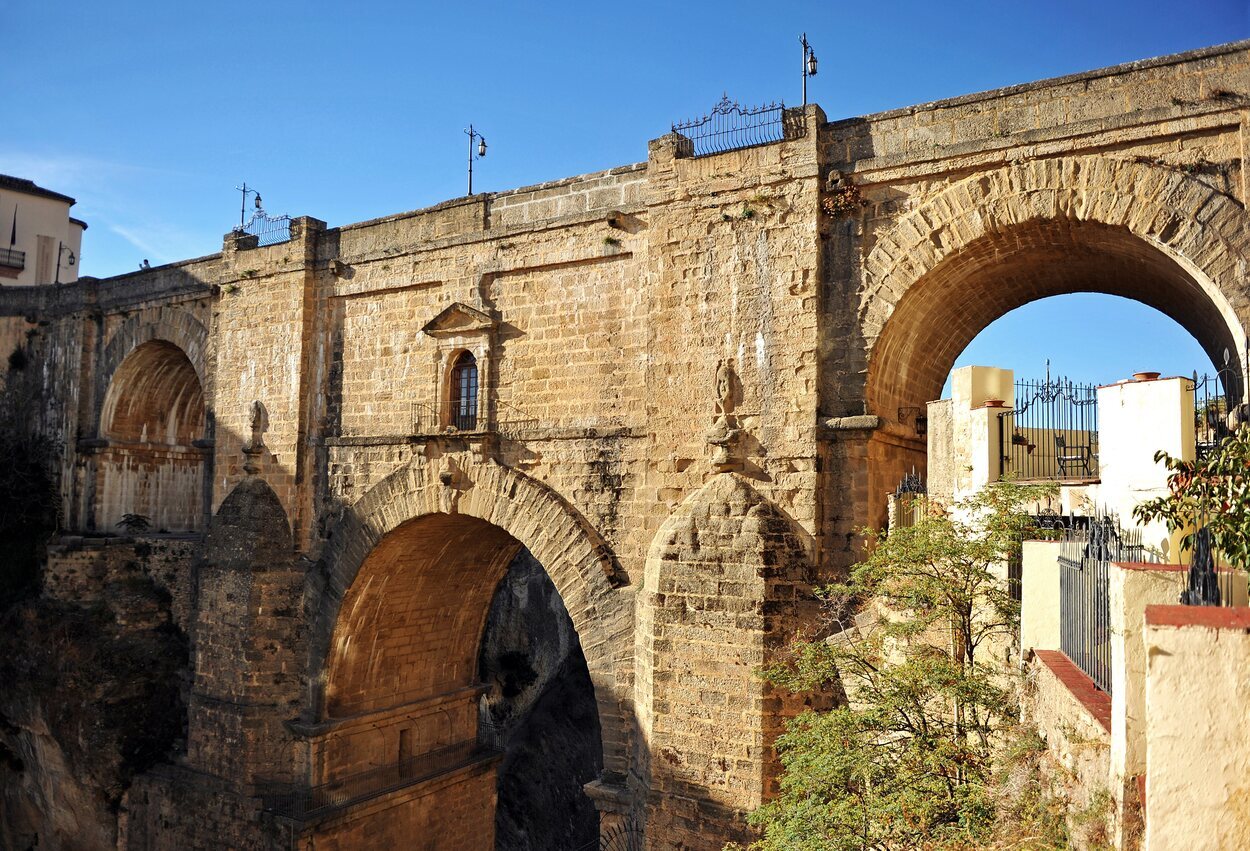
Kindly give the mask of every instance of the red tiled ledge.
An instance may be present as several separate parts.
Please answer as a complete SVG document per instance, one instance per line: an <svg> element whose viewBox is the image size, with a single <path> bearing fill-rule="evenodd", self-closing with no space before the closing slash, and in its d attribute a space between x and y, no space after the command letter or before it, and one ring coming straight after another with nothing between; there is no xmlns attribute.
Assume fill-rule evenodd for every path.
<svg viewBox="0 0 1250 851"><path fill-rule="evenodd" d="M1063 683L1077 700L1109 734L1111 730L1111 699L1109 695L1098 688L1090 677L1086 674L1061 651L1049 650L1035 650L1035 656L1049 668L1058 680Z"/></svg>
<svg viewBox="0 0 1250 851"><path fill-rule="evenodd" d="M1155 604L1146 606L1145 623L1149 626L1176 627L1202 627L1206 628L1250 631L1250 608L1239 607L1166 605Z"/></svg>

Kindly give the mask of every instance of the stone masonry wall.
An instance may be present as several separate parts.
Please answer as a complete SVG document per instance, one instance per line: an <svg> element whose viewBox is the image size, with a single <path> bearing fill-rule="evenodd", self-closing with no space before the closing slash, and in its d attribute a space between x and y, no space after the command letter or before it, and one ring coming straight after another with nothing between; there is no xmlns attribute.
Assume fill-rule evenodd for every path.
<svg viewBox="0 0 1250 851"><path fill-rule="evenodd" d="M263 481L291 530L271 576L224 572L205 587L195 620L199 697L190 732L202 768L308 780L313 772L306 744L287 742L285 721L318 724L334 615L367 552L415 512L475 511L543 558L578 627L599 701L608 776L600 802L637 813L650 788L656 825L742 812L768 793L767 746L786 710L664 631L692 630L721 642L742 638L723 613L767 607L771 584L746 577L707 587L711 550L673 560L701 591L685 610L652 582L648 554L660 530L718 477L706 431L727 403L741 428L739 475L789 530L785 551L827 578L857 559L857 528L882 518L885 492L925 457L918 419L961 347L989 322L1029 299L1093 288L1139 299L1176 317L1214 356L1244 339L1250 304L1244 271L1250 260L1245 212L1250 46L1245 43L829 124L815 105L802 112L803 134L784 142L695 158L674 134L652 141L647 162L332 229L307 216L292 220L290 241L264 248L231 234L218 254L109 279L0 294L0 357L22 344L48 395L35 419L60 442L64 529L92 532L108 484L100 413L119 363L145 341L166 340L187 355L205 396L206 503L219 512L239 486ZM465 347L480 355L483 432L470 439L416 413L445 399L448 358ZM701 750L692 729L728 706L744 708L743 740ZM807 617L788 599L762 633L781 635ZM99 570L73 555L58 582L69 588ZM481 611L460 612L463 648L480 639ZM746 773L718 781L716 767L732 750ZM237 754L221 752L226 728L238 732ZM676 777L673 793L670 811L656 794ZM461 326L437 326L449 308Z"/></svg>

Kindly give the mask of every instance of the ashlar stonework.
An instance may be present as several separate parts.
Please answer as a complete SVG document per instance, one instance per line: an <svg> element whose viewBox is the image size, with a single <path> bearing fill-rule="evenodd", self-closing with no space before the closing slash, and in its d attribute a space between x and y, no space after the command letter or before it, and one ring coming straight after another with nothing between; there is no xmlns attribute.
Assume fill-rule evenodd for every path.
<svg viewBox="0 0 1250 851"><path fill-rule="evenodd" d="M767 687L753 674L813 619L812 586L840 574L857 558L856 528L883 522L887 495L906 471L925 469L922 405L937 396L956 355L983 327L1013 308L1048 295L1090 290L1131 297L1173 316L1221 361L1226 348L1240 376L1250 309L1247 169L1250 45L1242 43L832 123L816 105L791 114L802 132L787 141L696 157L675 133L651 141L643 163L334 228L310 216L292 219L289 241L261 248L248 235L228 234L221 253L104 280L0 292L0 348L23 348L46 382L41 425L61 442L59 474L66 534L108 534L125 514L149 515L153 528L192 541L179 570L157 571L191 637L193 665L185 748L130 786L116 839L124 848L364 848L398 842L442 849L493 847L496 762L479 738L476 657L493 589L522 545L546 568L577 630L603 728L603 774L588 786L606 836L640 831L649 849L713 849L745 835L744 814L771 794L778 772L772 740L799 704ZM90 571L73 559L51 561L49 593L90 595ZM408 759L464 747L463 759L439 774L399 773ZM464 351L476 366L472 400L448 384ZM455 428L451 402L474 406L469 428Z"/></svg>

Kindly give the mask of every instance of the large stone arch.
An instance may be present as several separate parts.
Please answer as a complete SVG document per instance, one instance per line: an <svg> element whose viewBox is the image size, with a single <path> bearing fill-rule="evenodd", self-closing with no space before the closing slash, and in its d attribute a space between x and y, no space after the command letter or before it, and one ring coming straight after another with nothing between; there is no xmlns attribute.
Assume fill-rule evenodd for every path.
<svg viewBox="0 0 1250 851"><path fill-rule="evenodd" d="M97 371L97 391L93 426L98 431L101 423L100 415L109 388L117 371L128 356L143 344L154 341L164 341L177 346L191 363L207 398L211 398L207 366L209 335L204 325L188 311L170 307L161 307L153 311L144 311L131 316L113 333L104 347Z"/></svg>
<svg viewBox="0 0 1250 851"><path fill-rule="evenodd" d="M581 515L548 486L491 460L467 463L462 467L440 466L434 461L419 459L384 478L349 509L335 527L321 559L325 567L325 582L316 601L310 636L310 710L315 719L327 718L327 686L334 633L346 595L367 559L388 534L415 520L452 516L470 518L497 529L526 546L543 565L559 593L577 631L595 691L603 737L605 771L623 775L628 772L633 735L629 702L632 685L633 616L632 595L605 542Z"/></svg>
<svg viewBox="0 0 1250 851"><path fill-rule="evenodd" d="M1237 367L1245 350L1244 324L1250 313L1243 268L1250 249L1244 208L1234 199L1182 171L1134 160L1099 155L1028 161L973 175L951 184L906 214L877 239L866 259L859 309L864 361L858 365L867 411L893 421L898 407L922 405L933 398L958 354L983 327L1009 310L1036 299L1068 292L1100 291L1134 298L1166 313L1192 332L1217 364L1228 347ZM996 265L1012 285L995 293L961 292L960 287L980 274L991 274ZM1046 269L1055 283L1044 283L1036 261L1047 258L1078 270L1066 278ZM1031 270L1010 263L1034 250ZM1150 282L1131 284L1134 270ZM978 307L974 299L983 296L989 301Z"/></svg>

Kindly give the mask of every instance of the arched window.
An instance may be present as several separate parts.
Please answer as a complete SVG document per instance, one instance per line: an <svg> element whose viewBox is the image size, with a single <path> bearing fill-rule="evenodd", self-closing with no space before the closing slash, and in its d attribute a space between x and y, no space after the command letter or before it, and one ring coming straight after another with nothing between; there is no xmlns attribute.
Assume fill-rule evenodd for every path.
<svg viewBox="0 0 1250 851"><path fill-rule="evenodd" d="M466 431L476 430L478 407L478 369L475 357L471 352L465 351L459 355L450 373L449 424L459 430Z"/></svg>

